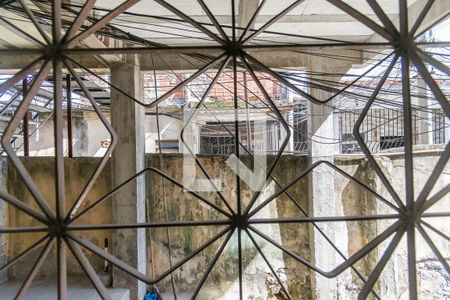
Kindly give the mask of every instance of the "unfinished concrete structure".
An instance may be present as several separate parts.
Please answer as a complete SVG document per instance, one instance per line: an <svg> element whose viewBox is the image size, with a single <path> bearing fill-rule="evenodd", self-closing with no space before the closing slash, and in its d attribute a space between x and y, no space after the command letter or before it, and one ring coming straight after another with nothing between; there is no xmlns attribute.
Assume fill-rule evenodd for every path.
<svg viewBox="0 0 450 300"><path fill-rule="evenodd" d="M448 225L449 209L449 82L448 39L450 3L444 0L382 0L352 1L330 0L233 0L227 1L107 0L53 1L15 0L0 2L0 51L2 148L0 184L0 299L63 299L142 299L148 288L157 287L166 299L445 299L450 298Z"/></svg>

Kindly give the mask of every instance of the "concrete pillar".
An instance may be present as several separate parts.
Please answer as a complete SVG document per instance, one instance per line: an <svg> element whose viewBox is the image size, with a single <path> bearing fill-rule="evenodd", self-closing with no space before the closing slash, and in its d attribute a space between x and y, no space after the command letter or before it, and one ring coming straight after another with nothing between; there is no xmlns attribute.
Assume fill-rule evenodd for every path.
<svg viewBox="0 0 450 300"><path fill-rule="evenodd" d="M417 103L418 107L426 111L419 110L417 114L417 120L418 126L416 130L418 135L417 138L417 144L431 144L433 139L432 134L432 113L427 111L427 107L429 107L428 102L428 86L422 78L418 77L417 80L417 85L418 89L417 94Z"/></svg>
<svg viewBox="0 0 450 300"><path fill-rule="evenodd" d="M74 118L73 123L74 124L75 142L73 146L74 156L84 156L93 155L88 153L89 136L88 135L88 123L84 117L83 115Z"/></svg>
<svg viewBox="0 0 450 300"><path fill-rule="evenodd" d="M307 126L309 139L310 137L308 148L311 164L321 160L325 160L333 163L333 156L339 152L337 117L330 106L331 102L326 105L319 105L308 101L308 113ZM308 178L309 212L310 216L335 216L340 209L334 196L335 192L334 183L334 170L324 165L321 165L312 172ZM311 257L315 264L319 267L326 270L330 270L338 264L339 260L336 252L332 250L329 244L318 231L311 226ZM338 282L336 278L329 279L317 274L313 271L312 278L313 297L316 299L338 299ZM338 233L345 233L345 222L343 229L334 223L323 222L317 224L324 233L335 243L341 242ZM311 72L340 73L345 73L346 70L330 70L325 62L320 58L314 58L311 63L310 68ZM331 93L314 87L310 87L310 94L320 100L324 100L330 97ZM328 75L324 80L331 80ZM315 74L314 79L318 79Z"/></svg>
<svg viewBox="0 0 450 300"><path fill-rule="evenodd" d="M445 143L448 143L450 139L450 118L445 117L447 118L445 118L445 122L444 129L443 127L444 133Z"/></svg>
<svg viewBox="0 0 450 300"><path fill-rule="evenodd" d="M118 144L112 155L112 167L113 187L118 185L144 168L144 153L145 149L144 128L144 108L134 102L128 97L111 88L111 122L118 136ZM113 196L113 218L115 224L145 222L145 180L143 176L128 184ZM132 230L117 230L113 232L112 250L113 255L146 274L146 236L145 229ZM138 100L143 96L143 87L138 60L128 56L125 63L114 64L111 68L111 80L113 84ZM142 299L145 293L146 285L116 268L113 268L113 287L129 288L131 292L131 299Z"/></svg>
<svg viewBox="0 0 450 300"><path fill-rule="evenodd" d="M295 151L294 142L294 137L296 133L294 133L294 117L293 110L290 110L287 114L287 118L286 118L293 134L290 135L289 142L286 148L287 151L293 152Z"/></svg>

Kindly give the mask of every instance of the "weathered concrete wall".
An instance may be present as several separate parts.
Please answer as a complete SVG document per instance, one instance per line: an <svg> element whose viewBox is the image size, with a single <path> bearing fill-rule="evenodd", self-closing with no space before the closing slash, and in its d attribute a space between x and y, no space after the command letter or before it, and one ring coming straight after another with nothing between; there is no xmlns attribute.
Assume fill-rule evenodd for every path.
<svg viewBox="0 0 450 300"><path fill-rule="evenodd" d="M224 219L222 215L192 196L186 197L182 190L156 174L149 174L147 193L148 201L150 207L149 218L155 221L217 220ZM172 265L184 258L225 227L202 226L191 227L150 230L151 242L148 256L148 270L156 276L169 268L168 247L168 235L171 241ZM237 237L235 233L214 268L199 295L199 299L238 299ZM270 270L248 237L244 233L242 238L243 252L244 299L278 299L272 293L267 281L273 280ZM286 276L289 291L295 299L310 299L310 274L308 269L261 239L256 240L266 256L270 258L273 268ZM308 227L287 224L282 226L264 225L256 227L272 238L309 260L309 250ZM178 292L190 293L194 290L222 240L218 241L183 266L182 271L174 273L174 282ZM225 164L226 156L199 156L201 161L211 178L219 178L222 184L222 194L232 208L236 210L236 176ZM283 156L273 174L276 181L283 185L302 171L306 166L306 157ZM270 218L299 216L298 210L286 196L281 196L256 215L261 218ZM162 168L173 178L181 182L183 174L182 163L183 155L165 155ZM290 195L307 211L307 203L306 182L301 181L289 190ZM279 189L273 182L269 182L261 194L259 203L274 193ZM252 191L243 183L241 193L244 209L253 195ZM202 193L200 194L222 208L226 209L217 193ZM160 161L157 155L148 156L147 165L160 168ZM157 286L163 291L171 293L170 276ZM201 170L196 170L197 177L202 179ZM249 159L244 157L246 164L250 165ZM272 156L268 160L268 166L273 160Z"/></svg>
<svg viewBox="0 0 450 300"><path fill-rule="evenodd" d="M417 230L416 231L416 259L417 265L419 299L450 299L450 278ZM406 238L403 238L393 256L386 266L385 270L381 275L381 293L387 299L395 298L404 299L408 298L407 258L406 243ZM384 172L388 175L388 179L403 201L405 197L404 175L404 160L402 154L389 154L377 158ZM414 155L414 191L416 198L428 179L442 152L438 151L424 151ZM447 260L450 253L450 243L430 230L425 228L430 237ZM444 188L450 181L450 161L445 167L429 196L433 195ZM450 228L448 224L448 218L425 218L427 222L448 236L450 235ZM450 195L448 194L426 212L449 212L450 204ZM377 178L377 192L384 196L387 196L386 190ZM387 226L386 222L379 222L379 230L383 230ZM379 206L377 210L381 213L386 213L386 208Z"/></svg>
<svg viewBox="0 0 450 300"><path fill-rule="evenodd" d="M98 158L77 158L65 160L65 179L66 185L65 194L67 201L66 207L69 208L79 194L99 162ZM21 159L39 189L53 208L55 203L54 179L54 158L44 157L31 157ZM8 192L37 210L40 210L15 168L9 164L7 178L7 188ZM103 224L112 222L111 207L111 201L106 201L77 220L75 224ZM103 196L111 190L111 174L109 164L103 172L87 196L83 206L84 207ZM24 233L15 235L9 242L9 256L13 257L35 242L45 234L41 233ZM42 250L38 250L29 254L18 263L9 269L8 273L10 278L22 278L27 275L28 270L36 260L37 254ZM39 226L40 223L27 215L10 206L9 211L9 226L13 227L28 226ZM105 239L111 240L111 231L86 231L79 234L103 248ZM56 253L54 249L39 273L39 277L53 276L57 273L55 262ZM67 268L71 274L85 274L70 253ZM89 252L85 252L96 270L102 270L104 261Z"/></svg>
<svg viewBox="0 0 450 300"><path fill-rule="evenodd" d="M416 243L419 299L446 299L450 298L449 278L444 269L424 240L416 229ZM343 211L347 215L366 215L395 213L395 211L354 183L337 175L335 179L335 198L337 203L341 203ZM408 299L408 284L406 238L403 239L389 261L376 284L375 289L382 299ZM393 223L393 220L378 220L380 221L346 222L345 230L341 236L341 249L349 256L365 245L377 235ZM389 201L393 202L384 185L363 157L348 156L342 155L335 158L335 164L354 176ZM375 156L377 162L400 198L405 202L404 169L404 156L400 153L388 153ZM414 189L416 197L429 177L443 151L437 150L419 152L414 155ZM387 246L388 240L355 265L357 270L366 277L371 273ZM347 271L341 276L342 280L336 288L341 290L341 294L347 294L349 290L356 294L362 288L362 282L354 272ZM430 195L431 196L445 187L450 181L450 164L448 163L435 185ZM450 243L431 231L427 231L435 244L446 258L450 252ZM449 236L448 218L426 218L428 222ZM432 212L448 212L450 205L450 197L447 195L427 211Z"/></svg>
<svg viewBox="0 0 450 300"><path fill-rule="evenodd" d="M153 222L169 220L213 220L224 219L221 214L192 196L187 196L181 189L153 174L147 174L147 218ZM392 209L378 200L356 183L334 172L334 215L341 216L393 213ZM200 299L237 299L238 285L237 254L237 239L234 235L212 271L199 296ZM254 234L257 243L287 286L294 299L311 299L314 294L311 287L311 274L308 269ZM276 299L277 286L267 266L247 236L243 234L244 286L244 299ZM428 247L420 247L418 254L419 289L421 298L445 299L450 297L449 282L442 267ZM336 222L334 239L339 250L347 257L359 250L392 222L388 221L357 221L351 222ZM375 287L382 299L402 299L407 296L406 250L401 246L387 265ZM255 227L304 258L310 259L310 224L284 224L280 225L259 225ZM223 228L199 226L169 229L173 265L191 253ZM287 191L296 204L285 194L269 204L254 217L261 218L282 218L303 216L297 205L308 212L306 180L301 180ZM195 288L223 239L218 240L173 274L177 292L191 292ZM147 230L147 236L151 242L148 246L147 267L149 275L157 276L169 268L167 228ZM351 156L334 157L334 163L381 195L389 199L385 188L363 157ZM232 208L236 208L235 186L236 177L225 164L226 156L204 156L199 158L212 178L220 178L223 184L222 193ZM66 192L70 203L76 196L98 162L96 158L66 159ZM25 165L46 197L53 204L54 167L52 158L23 158ZM404 160L402 155L393 153L375 157L398 193L403 195ZM274 179L283 186L304 170L307 163L306 157L283 156L274 171ZM415 155L415 193L419 192L435 165L441 152L436 151ZM2 177L6 178L8 191L36 208L36 205L12 166L5 164L1 166L0 185L5 183ZM337 278L335 288L340 299L354 299L361 288L362 282L354 271L348 269ZM164 155L162 168L157 155L148 155L145 165L161 168L178 181L182 181L182 155ZM7 235L0 235L0 262L7 246L10 257L32 243L39 235L16 234L9 244L5 243ZM0 201L0 226L30 226L36 224L25 215L10 207L9 213L5 215L5 203ZM111 202L107 201L76 222L82 224L114 223L111 216ZM88 203L111 191L111 173L108 165L88 196ZM371 272L388 244L383 244L354 266L366 278ZM24 276L36 256L31 255L8 272L11 278ZM81 233L99 246L103 246L103 240L112 236L109 231L88 232ZM431 193L431 196L450 182L450 166L448 165ZM257 204L280 189L275 182L269 181L261 194ZM450 246L447 240L430 234L444 255L450 254ZM450 231L444 219L434 218L429 222L449 236ZM431 211L448 211L450 204L448 196L436 204ZM200 194L223 208L225 207L217 193L204 193ZM41 276L55 274L54 262L45 263ZM171 292L170 276L157 285L162 291ZM72 273L82 273L77 263L70 256L68 269ZM98 271L103 268L103 262L94 255L86 252ZM244 203L248 202L253 193L242 183L242 195ZM323 252L336 251L330 246ZM422 240L418 240L418 245L426 245ZM201 178L201 171L197 170L197 177Z"/></svg>
<svg viewBox="0 0 450 300"><path fill-rule="evenodd" d="M93 157L91 156L100 157L106 152L106 148L102 148L102 142L112 139L110 135L95 112L88 112L80 113L78 112L74 114L72 122L73 134L73 152L75 157ZM30 138L30 156L38 156L42 157L54 155L53 126L53 119L49 118ZM178 140L180 136L180 132L183 124L182 120L178 120L167 116L160 116L161 140ZM144 120L145 140L145 148L147 153L156 153L158 136L156 126L156 117L147 115ZM67 131L64 131L64 143L66 146L68 142L67 135ZM104 112L104 116L110 121L110 116L109 112ZM23 147L18 150L18 155L23 155ZM19 139L17 145L21 144L23 140ZM36 128L32 125L31 129L32 131ZM65 120L65 126L67 126L67 120ZM46 119L46 116L41 117Z"/></svg>
<svg viewBox="0 0 450 300"><path fill-rule="evenodd" d="M346 178L341 174L335 171L335 190L334 197L337 209L335 213L336 216L346 216L373 215L377 214L378 208L378 200L357 182ZM336 244L345 256L349 257L354 254L377 236L378 230L378 226L377 221L355 221L351 222L336 222L341 234L337 234ZM362 158L346 157L336 158L334 163L340 168L351 175L372 190L377 190L375 174L366 160ZM338 295L352 298L356 298L363 285L362 281L354 270L348 269L339 276L337 283ZM378 255L376 251L372 251L354 265L355 269L363 276L367 279L375 266L378 259ZM379 287L377 283L374 290L379 292Z"/></svg>
<svg viewBox="0 0 450 300"><path fill-rule="evenodd" d="M89 155L93 156L100 146L100 142L95 141L93 142L88 139L102 138L103 129L98 123L100 123L98 117L91 119L78 112L74 112L72 121L73 147L74 156L85 156ZM53 125L53 117L43 114L40 115L41 121L40 128L36 130L34 125L30 127L30 131L34 133L29 138L30 146L30 156L40 156L42 157L54 155L54 143L53 136L54 132ZM66 146L68 144L67 131L65 130L63 134L63 142ZM22 137L17 140L17 146L23 145ZM18 155L23 155L23 146L18 151ZM64 122L64 126L67 127L67 121L65 118ZM91 148L95 147L96 145L97 149L93 150ZM90 115L93 113L87 113L86 114ZM103 136L110 136L104 134ZM89 150L94 153L88 152Z"/></svg>

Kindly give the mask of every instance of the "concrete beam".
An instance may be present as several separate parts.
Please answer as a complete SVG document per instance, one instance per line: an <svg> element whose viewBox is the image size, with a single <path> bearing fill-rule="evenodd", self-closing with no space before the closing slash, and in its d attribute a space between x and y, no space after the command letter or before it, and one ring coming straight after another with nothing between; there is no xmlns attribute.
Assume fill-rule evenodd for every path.
<svg viewBox="0 0 450 300"><path fill-rule="evenodd" d="M300 23L322 23L326 22L341 23L356 22L354 18L346 14L312 14L308 15L284 15L277 23L297 24ZM149 18L144 16L128 16L121 16L121 21L125 21L142 22L149 22ZM151 23L156 24L161 24L168 23L168 19L175 19L174 15L161 15L159 19L153 18L151 19ZM231 24L232 20L231 15L214 15L220 24ZM191 17L201 23L212 23L206 15L195 15ZM276 15L260 15L258 18L258 23L265 23L273 18ZM372 19L377 18L375 14L368 14L367 16ZM245 0L240 2L241 3L253 2L254 0L249 1ZM397 15L389 14L388 17L393 18ZM243 28L248 22L244 26L238 25Z"/></svg>
<svg viewBox="0 0 450 300"><path fill-rule="evenodd" d="M352 64L359 64L363 62L359 56L361 52L347 49L311 49L311 55L290 51L249 51L250 54L269 67L278 68L301 68L311 65L311 59L319 53L325 55L338 55L354 57L353 61L329 58L328 62L335 67L340 68L344 66L351 67ZM196 70L205 65L203 61L189 57L185 55L173 54L144 54L140 56L141 66L141 71L164 70L175 70L179 71L188 70ZM16 72L38 57L36 56L6 56L0 58L0 73L4 74ZM75 55L71 57L91 70L98 72L108 72L107 64L102 62L92 55ZM219 51L204 51L199 54L216 57L221 54Z"/></svg>
<svg viewBox="0 0 450 300"><path fill-rule="evenodd" d="M247 0L245 1L240 1L239 3L238 22L238 26L244 28L248 25L255 12L258 8L259 4L259 0ZM250 29L254 29L254 23L250 25ZM239 32L240 36L242 32Z"/></svg>
<svg viewBox="0 0 450 300"><path fill-rule="evenodd" d="M450 15L450 1L444 0L435 0L432 6L422 22L421 26L418 29L417 33L421 33L423 31L428 29L441 20ZM415 2L408 10L408 16L409 26L411 27L417 19L421 12L426 0L420 0Z"/></svg>
<svg viewBox="0 0 450 300"><path fill-rule="evenodd" d="M328 65L328 67L337 69L348 68L355 64L359 64L362 62L361 55L361 51L357 51L348 49L338 49L329 48L323 49L302 50L302 52L288 51L248 51L251 55L263 63L267 66L275 68L295 68L308 67L312 66L319 55L323 56L321 60ZM334 58L331 57L346 57L346 59Z"/></svg>
<svg viewBox="0 0 450 300"><path fill-rule="evenodd" d="M82 47L93 48L106 48L106 45L96 37L92 34L80 43ZM109 63L113 63L118 62L122 59L122 55L101 55L97 56L92 56L92 58L98 59L100 64ZM47 3L41 3L43 2L32 0L33 4L44 13L51 15L51 5ZM73 22L77 16L68 12L63 14L62 19L69 22ZM48 26L44 28L50 37L51 35L51 28L52 27ZM71 1L65 0L66 3Z"/></svg>
<svg viewBox="0 0 450 300"><path fill-rule="evenodd" d="M36 55L30 55L28 56L10 56L4 57L0 56L0 74L14 74L16 73L39 57ZM90 55L91 56L72 56L71 58L90 69L91 71L96 72L109 72L109 67L104 63L103 63L94 56ZM77 69L75 65L75 69Z"/></svg>
<svg viewBox="0 0 450 300"><path fill-rule="evenodd" d="M446 0L435 0L428 13L425 17L417 31L417 34L422 32L428 29L435 24L444 18L450 16L450 1ZM429 0L416 0L408 9L408 20L409 28L411 28L414 24L421 13L425 4ZM376 34L374 34L366 41L369 43L375 43L386 42L383 38ZM399 24L399 16L397 15L392 18L390 18L394 25ZM365 61L374 57L374 55L369 53L365 53L363 59Z"/></svg>

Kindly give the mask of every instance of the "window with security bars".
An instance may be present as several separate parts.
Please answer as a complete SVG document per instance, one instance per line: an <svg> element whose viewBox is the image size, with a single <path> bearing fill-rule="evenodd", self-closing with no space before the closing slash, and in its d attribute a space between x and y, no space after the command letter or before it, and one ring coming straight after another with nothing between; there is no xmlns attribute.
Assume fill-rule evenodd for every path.
<svg viewBox="0 0 450 300"><path fill-rule="evenodd" d="M0 251L0 272L14 278L11 296L2 296L11 289L0 288L1 297L8 299L36 298L44 294L30 291L39 286L40 274L55 278L51 292L58 299L71 299L71 275L81 275L101 299L112 299L110 279L125 288L137 299L136 291L146 285L153 292L161 288L164 298L217 299L309 299L314 297L356 299L449 299L448 228L448 166L450 147L445 136L449 114L449 1L405 0L340 1L336 0L250 1L144 1L132 0L110 1L51 1L1 0L0 25L2 29L0 60L12 75L0 83L0 94L13 89L32 73L33 77L20 102L2 101L3 107L15 107L1 118L7 124L0 139L8 166L8 179L17 181L0 189L0 202L17 211L0 230L1 248L14 242L15 248ZM132 136L141 133L146 124L137 124L136 116L147 111L180 117L189 88L202 93L193 109L196 113L209 102L217 107L252 107L275 120L268 130L267 149L252 141L248 124L211 123L202 131L206 152L235 153L239 159L244 147L273 154L260 182L244 182L222 165L211 172L230 179L223 190L197 191L183 181L176 155L149 159L145 169ZM364 154L358 165L349 165L350 155L341 160L333 153L311 157L286 155L292 132L292 124L285 114L291 104L273 99L285 95L284 89L294 98L340 112L341 141L348 141L343 152ZM66 141L65 106L63 74L69 73L90 105L85 110L96 115L111 138L101 158L89 160L90 166L74 172L73 165L83 161L65 153ZM29 110L40 110L36 102L42 92L49 94L54 150L48 164L29 158L21 159L13 141ZM435 109L432 126L434 143L443 144L429 156L416 155L415 147L425 113ZM138 84L142 70L167 73L161 81L148 82L147 102ZM107 86L112 98L99 104L82 77ZM413 100L419 74L433 103L417 105ZM393 167L380 157L383 149L403 148L403 157ZM145 266L136 263L147 249L135 248L148 240L153 255ZM98 237L104 233L113 235L112 252ZM193 161L210 183L214 183L199 159ZM193 89L196 79L207 85L206 89ZM339 103L335 97L356 98L354 102ZM104 276L105 262L114 275ZM216 89L221 101L207 95ZM188 77L180 76L178 70L191 70ZM80 191L64 187L81 183ZM145 198L153 200L144 206L136 204ZM91 214L106 207L111 209L105 213ZM249 85L245 86L242 73L248 76ZM119 110L118 101L130 105ZM148 182L148 195L142 190ZM141 233L151 231L147 239ZM343 178L338 185L335 175Z"/></svg>

